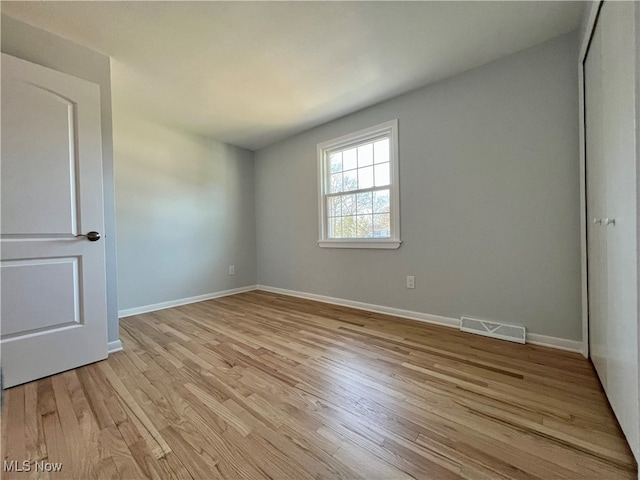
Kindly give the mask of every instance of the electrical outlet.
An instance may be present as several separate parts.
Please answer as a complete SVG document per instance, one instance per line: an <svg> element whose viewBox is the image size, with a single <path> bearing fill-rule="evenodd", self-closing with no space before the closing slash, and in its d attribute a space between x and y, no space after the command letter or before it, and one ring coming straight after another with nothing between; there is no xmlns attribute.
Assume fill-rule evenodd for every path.
<svg viewBox="0 0 640 480"><path fill-rule="evenodd" d="M415 277L413 276L407 276L406 283L406 287L409 289L414 289L415 287Z"/></svg>
<svg viewBox="0 0 640 480"><path fill-rule="evenodd" d="M229 266L228 272L229 270L229 275L234 275L235 273L235 266L231 265L233 266Z"/></svg>

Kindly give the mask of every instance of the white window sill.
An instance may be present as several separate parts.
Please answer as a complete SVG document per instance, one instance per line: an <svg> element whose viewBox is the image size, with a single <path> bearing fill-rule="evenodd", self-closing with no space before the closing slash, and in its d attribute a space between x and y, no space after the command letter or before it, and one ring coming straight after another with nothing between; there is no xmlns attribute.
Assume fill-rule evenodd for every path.
<svg viewBox="0 0 640 480"><path fill-rule="evenodd" d="M402 242L398 240L387 239L383 240L349 240L341 239L339 240L322 240L318 241L318 245L323 248L347 248L370 249L398 249Z"/></svg>

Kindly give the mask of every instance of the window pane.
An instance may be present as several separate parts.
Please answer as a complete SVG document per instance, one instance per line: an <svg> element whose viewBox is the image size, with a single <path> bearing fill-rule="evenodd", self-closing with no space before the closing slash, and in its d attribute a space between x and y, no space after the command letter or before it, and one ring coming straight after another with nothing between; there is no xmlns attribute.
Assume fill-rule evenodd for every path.
<svg viewBox="0 0 640 480"><path fill-rule="evenodd" d="M369 144L358 147L357 152L358 150L358 167L367 166L373 164L373 144Z"/></svg>
<svg viewBox="0 0 640 480"><path fill-rule="evenodd" d="M373 217L374 226L373 237L390 237L390 214L387 213L383 214L374 214Z"/></svg>
<svg viewBox="0 0 640 480"><path fill-rule="evenodd" d="M330 183L328 193L335 193L343 191L343 184L342 173L338 173L336 174L332 174L330 177Z"/></svg>
<svg viewBox="0 0 640 480"><path fill-rule="evenodd" d="M372 213L372 199L373 197L372 192L361 193L357 194L357 214L368 214Z"/></svg>
<svg viewBox="0 0 640 480"><path fill-rule="evenodd" d="M357 168L357 148L353 148L342 152L343 156L343 169L348 170Z"/></svg>
<svg viewBox="0 0 640 480"><path fill-rule="evenodd" d="M342 235L342 217L335 218L329 218L329 227L328 238L340 238Z"/></svg>
<svg viewBox="0 0 640 480"><path fill-rule="evenodd" d="M390 184L390 163L379 164L375 165L375 186L384 186Z"/></svg>
<svg viewBox="0 0 640 480"><path fill-rule="evenodd" d="M330 167L329 169L330 173L337 173L341 171L342 171L342 152L336 152L338 153L334 153L330 154L329 159L329 163Z"/></svg>
<svg viewBox="0 0 640 480"><path fill-rule="evenodd" d="M374 159L376 164L379 163L389 162L389 138L374 142Z"/></svg>
<svg viewBox="0 0 640 480"><path fill-rule="evenodd" d="M396 178L397 168L394 148L397 136L396 122L387 122L368 129L318 144L318 160L320 169L324 174L318 178L324 204L320 203L320 212L324 217L321 222L325 230L321 233L325 239L331 239L339 244L352 243L348 246L386 248L396 245L386 244L393 237L391 229L399 226L399 219L394 216L397 212L396 197L399 191ZM321 242L321 246L332 246Z"/></svg>
<svg viewBox="0 0 640 480"><path fill-rule="evenodd" d="M343 172L343 191L350 191L358 189L358 170L351 170Z"/></svg>
<svg viewBox="0 0 640 480"><path fill-rule="evenodd" d="M342 215L342 201L340 197L327 197L327 217L337 217Z"/></svg>
<svg viewBox="0 0 640 480"><path fill-rule="evenodd" d="M341 238L357 238L356 231L356 216L347 216L342 218L342 233Z"/></svg>
<svg viewBox="0 0 640 480"><path fill-rule="evenodd" d="M357 215L357 236L361 238L371 238L373 235L373 222L372 215Z"/></svg>
<svg viewBox="0 0 640 480"><path fill-rule="evenodd" d="M374 213L386 213L390 212L390 190L381 190L373 192L373 209Z"/></svg>
<svg viewBox="0 0 640 480"><path fill-rule="evenodd" d="M360 168L358 170L358 189L364 189L371 188L373 185L373 165L368 167Z"/></svg>
<svg viewBox="0 0 640 480"><path fill-rule="evenodd" d="M351 194L349 195L344 195L340 198L342 198L342 215L356 215L356 194Z"/></svg>

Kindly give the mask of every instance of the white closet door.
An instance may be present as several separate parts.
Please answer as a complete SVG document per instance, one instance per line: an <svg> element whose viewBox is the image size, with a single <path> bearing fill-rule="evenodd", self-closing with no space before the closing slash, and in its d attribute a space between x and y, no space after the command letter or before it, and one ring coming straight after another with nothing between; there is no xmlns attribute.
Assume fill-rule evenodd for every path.
<svg viewBox="0 0 640 480"><path fill-rule="evenodd" d="M637 458L639 454L638 327L637 289L636 218L635 67L634 17L636 5L632 2L605 2L602 6L585 64L586 164L587 187L588 243L589 322L591 357L615 414Z"/></svg>
<svg viewBox="0 0 640 480"><path fill-rule="evenodd" d="M601 33L601 29L596 29L584 66L585 72L585 102L587 155L586 155L588 258L589 325L590 354L601 380L605 385L607 376L607 339L606 324L608 312L607 297L606 229L603 225L606 214L606 173L604 161L603 138Z"/></svg>
<svg viewBox="0 0 640 480"><path fill-rule="evenodd" d="M601 11L602 33L603 131L607 200L606 206L609 223L606 227L607 237L608 310L607 337L608 364L606 389L612 406L633 449L638 455L638 379L636 226L635 109L634 95L635 89L634 2L605 2Z"/></svg>

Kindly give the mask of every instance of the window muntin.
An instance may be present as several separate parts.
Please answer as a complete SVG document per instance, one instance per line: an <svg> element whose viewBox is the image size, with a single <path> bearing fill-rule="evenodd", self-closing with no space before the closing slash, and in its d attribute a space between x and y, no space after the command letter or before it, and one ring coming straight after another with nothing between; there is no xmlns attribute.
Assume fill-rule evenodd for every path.
<svg viewBox="0 0 640 480"><path fill-rule="evenodd" d="M397 165L397 121L393 121L318 145L319 174L321 179L320 218L321 237L319 242L321 246L395 248L399 246L398 170Z"/></svg>

